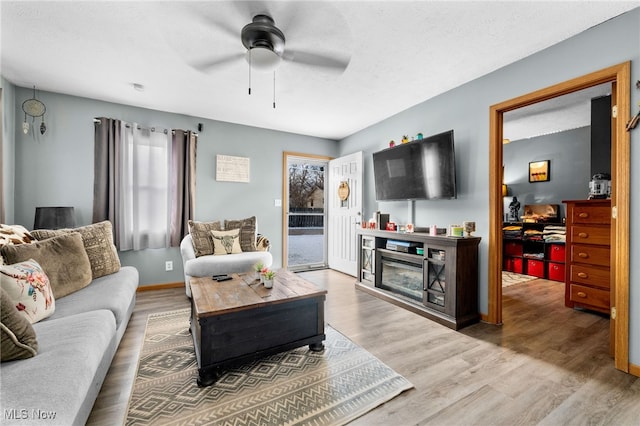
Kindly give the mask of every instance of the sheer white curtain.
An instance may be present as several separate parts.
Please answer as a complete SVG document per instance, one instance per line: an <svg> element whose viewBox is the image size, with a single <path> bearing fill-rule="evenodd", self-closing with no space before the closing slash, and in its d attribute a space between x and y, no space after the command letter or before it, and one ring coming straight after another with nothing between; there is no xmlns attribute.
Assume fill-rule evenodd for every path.
<svg viewBox="0 0 640 426"><path fill-rule="evenodd" d="M171 197L170 193L169 172L171 161L171 133L166 131L142 128L135 123L128 124L121 121L122 146L120 162L122 169L117 213L119 217L118 230L120 237L120 250L138 250L148 248L164 248L170 245L170 210Z"/></svg>

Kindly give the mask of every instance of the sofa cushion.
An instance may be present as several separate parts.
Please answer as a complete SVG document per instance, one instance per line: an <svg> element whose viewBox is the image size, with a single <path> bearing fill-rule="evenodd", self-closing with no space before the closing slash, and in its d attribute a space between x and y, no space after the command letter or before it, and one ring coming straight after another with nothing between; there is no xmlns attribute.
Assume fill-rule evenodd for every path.
<svg viewBox="0 0 640 426"><path fill-rule="evenodd" d="M0 248L6 245L21 244L30 243L36 239L31 235L27 229L20 225L12 225L0 224ZM2 256L0 256L0 265L4 264L4 260Z"/></svg>
<svg viewBox="0 0 640 426"><path fill-rule="evenodd" d="M200 222L189 220L189 232L191 236L196 257L206 255L210 255L214 253L214 247L212 238L210 232L213 231L221 231L221 225L219 221L211 222Z"/></svg>
<svg viewBox="0 0 640 426"><path fill-rule="evenodd" d="M30 323L34 323L51 315L55 310L55 301L48 277L40 266L35 260L31 259L26 261L13 264L0 266L0 286L7 294L13 303L13 309L18 311L20 315L23 315Z"/></svg>
<svg viewBox="0 0 640 426"><path fill-rule="evenodd" d="M261 262L266 267L271 267L273 260L271 253L264 251L255 251L253 252L244 252L237 254L231 254L223 256L206 256L188 260L184 263L184 271L186 275L193 277L207 277L215 275L234 273L239 273L253 271L254 264Z"/></svg>
<svg viewBox="0 0 640 426"><path fill-rule="evenodd" d="M93 279L117 272L121 266L117 251L113 241L112 223L108 221L103 221L98 223L71 229L49 230L34 230L31 234L38 240L44 240L56 236L73 232L77 232L81 235L84 247L90 262L92 275Z"/></svg>
<svg viewBox="0 0 640 426"><path fill-rule="evenodd" d="M225 220L224 228L225 230L240 229L240 245L243 252L256 250L257 229L256 222L256 217L254 216L240 220Z"/></svg>
<svg viewBox="0 0 640 426"><path fill-rule="evenodd" d="M38 339L39 350L37 356L23 360L2 363L2 385L3 391L0 396L0 407L22 409L31 414L35 409L45 413L55 413L55 418L41 421L37 424L66 425L85 425L110 365L117 346L115 323L112 313L106 310L98 310L55 320L48 319L33 325ZM34 424L34 421L22 420L21 424Z"/></svg>
<svg viewBox="0 0 640 426"><path fill-rule="evenodd" d="M91 281L92 277L90 263L83 244L81 234L74 232L54 237L49 239L28 244L10 245L2 247L1 251L8 263L18 263L32 258L39 263L49 278L55 299L58 299L87 286Z"/></svg>
<svg viewBox="0 0 640 426"><path fill-rule="evenodd" d="M0 357L2 362L29 358L37 355L38 346L35 332L31 324L15 307L13 301L5 290L0 287Z"/></svg>
<svg viewBox="0 0 640 426"><path fill-rule="evenodd" d="M214 255L222 255L242 253L239 236L240 231L238 228L226 231L211 231L211 235L214 245Z"/></svg>
<svg viewBox="0 0 640 426"><path fill-rule="evenodd" d="M81 313L103 309L111 311L115 318L117 328L128 320L129 308L135 297L138 286L139 276L137 269L131 266L123 266L118 272L95 279L89 286L56 301L56 312L44 322L56 320Z"/></svg>

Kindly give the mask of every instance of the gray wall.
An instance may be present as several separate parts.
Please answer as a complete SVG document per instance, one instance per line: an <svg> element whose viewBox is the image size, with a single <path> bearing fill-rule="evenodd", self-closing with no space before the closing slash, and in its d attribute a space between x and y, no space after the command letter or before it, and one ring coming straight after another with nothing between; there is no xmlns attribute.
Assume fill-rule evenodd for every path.
<svg viewBox="0 0 640 426"><path fill-rule="evenodd" d="M483 238L479 251L480 272L479 293L479 310L488 313L488 238L489 216L488 190L489 176L489 111L491 105L626 61L632 61L631 104L635 115L640 97L640 93L633 85L639 76L640 50L640 8L603 23L565 41L424 102L346 138L340 144L340 155L362 150L365 158L365 217L377 210L389 213L401 222L408 217L407 202L376 203L374 193L371 154L388 146L388 141L404 134L414 135L419 132L429 135L450 129L455 130L458 194L458 200L415 202L415 223L418 227L433 224L441 226L471 220L476 221L477 235ZM640 366L640 262L631 262L630 270L630 362ZM637 194L640 187L640 167L640 130L631 131L631 191ZM640 255L640 238L630 238L630 259L638 259ZM640 197L631 197L631 218L640 218ZM640 221L636 220L631 223L630 235L639 235Z"/></svg>
<svg viewBox="0 0 640 426"><path fill-rule="evenodd" d="M338 142L329 140L215 121L48 92L39 92L38 96L47 106L46 120L48 129L44 136L35 131L25 136L20 129L15 131L15 202L13 222L32 229L36 206L66 205L76 207L78 225L90 224L92 217L93 179L93 117L104 116L161 128L197 129L197 123L204 123L203 131L199 133L197 156L196 205L195 219L202 221L221 219L238 219L256 215L259 231L270 238L275 266L282 266L282 207L274 207L274 199L282 199L282 151L291 151L330 156L336 156ZM141 285L184 281L179 248L119 252L123 264L136 266L141 274ZM216 182L215 177L215 163L216 153L250 158L251 183ZM15 87L15 121L19 126L21 102L32 96L31 89ZM174 272L164 272L165 260L173 260Z"/></svg>
<svg viewBox="0 0 640 426"><path fill-rule="evenodd" d="M582 199L586 198L589 192L591 147L590 132L590 126L577 129L526 139L514 141L503 146L504 181L508 186L508 195L504 200L504 209L505 213L509 212L508 206L515 195L521 204L520 214L524 214L524 206L528 204L559 204L559 217L566 217L565 207L562 203L563 200ZM530 183L528 173L529 162L550 160L550 180L546 182L538 182Z"/></svg>

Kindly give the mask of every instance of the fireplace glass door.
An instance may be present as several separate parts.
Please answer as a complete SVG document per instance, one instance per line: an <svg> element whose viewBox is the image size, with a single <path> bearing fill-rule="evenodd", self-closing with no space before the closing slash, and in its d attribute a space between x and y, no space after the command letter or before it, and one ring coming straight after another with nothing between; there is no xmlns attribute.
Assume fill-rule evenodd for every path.
<svg viewBox="0 0 640 426"><path fill-rule="evenodd" d="M423 274L422 265L402 260L385 257L382 257L381 264L382 275L378 283L378 287L409 298L422 302L423 298Z"/></svg>

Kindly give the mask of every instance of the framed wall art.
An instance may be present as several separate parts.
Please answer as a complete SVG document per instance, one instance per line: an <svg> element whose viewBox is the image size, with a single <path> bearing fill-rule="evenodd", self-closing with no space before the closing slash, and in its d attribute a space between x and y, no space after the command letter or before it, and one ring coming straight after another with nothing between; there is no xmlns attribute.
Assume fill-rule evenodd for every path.
<svg viewBox="0 0 640 426"><path fill-rule="evenodd" d="M550 180L549 168L550 160L542 160L544 161L529 162L529 182L545 182Z"/></svg>

